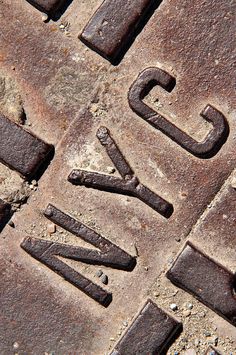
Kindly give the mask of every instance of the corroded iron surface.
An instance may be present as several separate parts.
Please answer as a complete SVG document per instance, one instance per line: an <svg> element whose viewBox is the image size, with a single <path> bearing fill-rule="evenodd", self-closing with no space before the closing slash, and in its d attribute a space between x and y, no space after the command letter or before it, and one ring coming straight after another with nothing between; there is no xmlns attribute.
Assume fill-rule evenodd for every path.
<svg viewBox="0 0 236 355"><path fill-rule="evenodd" d="M0 161L0 266L1 278L0 301L0 354L86 354L202 354L206 353L234 354L236 350L235 319L235 231L236 167L235 144L236 131L234 83L235 61L235 2L202 0L195 2L171 0L156 1L17 1L3 0L0 5L0 17L3 30L0 34Z"/></svg>

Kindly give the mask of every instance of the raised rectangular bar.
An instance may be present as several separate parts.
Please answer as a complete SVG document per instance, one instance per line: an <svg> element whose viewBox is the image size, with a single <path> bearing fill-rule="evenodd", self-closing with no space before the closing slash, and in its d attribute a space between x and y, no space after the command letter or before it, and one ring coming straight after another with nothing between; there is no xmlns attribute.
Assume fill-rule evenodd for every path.
<svg viewBox="0 0 236 355"><path fill-rule="evenodd" d="M150 300L148 300L145 305L123 337L115 347L111 354L112 355L142 354L161 354L174 339L182 329L182 324L177 321L166 313Z"/></svg>
<svg viewBox="0 0 236 355"><path fill-rule="evenodd" d="M190 243L188 242L183 250L176 260L171 268L167 273L167 277L175 284L190 293L214 311L222 316L236 327L236 298L234 294L235 284L236 279L235 275L225 268L211 259L200 251Z"/></svg>
<svg viewBox="0 0 236 355"><path fill-rule="evenodd" d="M33 176L42 164L45 161L49 154L53 150L53 146L46 143L31 133L25 130L20 126L3 116L0 116L0 162L6 165L13 170L15 170L19 173L24 177L28 178Z"/></svg>
<svg viewBox="0 0 236 355"><path fill-rule="evenodd" d="M65 0L26 0L38 9L46 13L50 14L55 12L67 1Z"/></svg>
<svg viewBox="0 0 236 355"><path fill-rule="evenodd" d="M89 47L97 52L104 57L112 62L115 61L134 34L137 28L153 4L154 0L140 0L136 1L130 0L105 0L95 13L86 26L79 38Z"/></svg>

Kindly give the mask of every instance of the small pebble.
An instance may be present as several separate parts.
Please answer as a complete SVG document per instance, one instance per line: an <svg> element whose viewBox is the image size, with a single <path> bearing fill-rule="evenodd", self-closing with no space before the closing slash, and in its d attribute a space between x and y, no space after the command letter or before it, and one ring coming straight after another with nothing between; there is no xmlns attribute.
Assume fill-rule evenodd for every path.
<svg viewBox="0 0 236 355"><path fill-rule="evenodd" d="M217 346L218 344L218 337L217 336L213 336L212 338L212 342L214 346Z"/></svg>
<svg viewBox="0 0 236 355"><path fill-rule="evenodd" d="M211 335L212 334L208 331L204 331L203 333L206 337L210 337Z"/></svg>
<svg viewBox="0 0 236 355"><path fill-rule="evenodd" d="M56 232L56 225L53 223L49 223L47 226L47 231L49 235L50 235Z"/></svg>
<svg viewBox="0 0 236 355"><path fill-rule="evenodd" d="M47 14L43 14L42 16L42 20L43 22L47 22L48 20L48 15Z"/></svg>
<svg viewBox="0 0 236 355"><path fill-rule="evenodd" d="M14 341L13 346L14 349L18 349L19 347L19 345L16 341L15 343Z"/></svg>
<svg viewBox="0 0 236 355"><path fill-rule="evenodd" d="M124 321L123 324L126 328L128 326L128 322L126 321Z"/></svg>
<svg viewBox="0 0 236 355"><path fill-rule="evenodd" d="M101 276L101 282L106 285L108 284L108 276L104 274Z"/></svg>
<svg viewBox="0 0 236 355"><path fill-rule="evenodd" d="M234 188L236 188L236 177L233 177L231 181L231 186Z"/></svg>
<svg viewBox="0 0 236 355"><path fill-rule="evenodd" d="M178 308L178 306L174 303L173 302L170 306L170 309L174 311L176 311Z"/></svg>
<svg viewBox="0 0 236 355"><path fill-rule="evenodd" d="M109 174L113 174L115 172L115 168L113 167L109 167L111 166L107 167L107 170Z"/></svg>
<svg viewBox="0 0 236 355"><path fill-rule="evenodd" d="M34 186L38 186L38 184L36 180L32 180L31 184Z"/></svg>
<svg viewBox="0 0 236 355"><path fill-rule="evenodd" d="M15 228L15 225L13 221L11 219L8 223L9 226L13 228Z"/></svg>
<svg viewBox="0 0 236 355"><path fill-rule="evenodd" d="M185 317L189 317L191 315L191 311L189 310L184 310L183 313L184 318Z"/></svg>
<svg viewBox="0 0 236 355"><path fill-rule="evenodd" d="M97 278L98 277L101 277L103 275L103 271L102 270L98 270L96 273Z"/></svg>
<svg viewBox="0 0 236 355"><path fill-rule="evenodd" d="M193 308L193 304L192 303L188 303L187 306L187 308L191 310Z"/></svg>
<svg viewBox="0 0 236 355"><path fill-rule="evenodd" d="M206 315L207 314L203 311L198 313L199 317L204 318Z"/></svg>

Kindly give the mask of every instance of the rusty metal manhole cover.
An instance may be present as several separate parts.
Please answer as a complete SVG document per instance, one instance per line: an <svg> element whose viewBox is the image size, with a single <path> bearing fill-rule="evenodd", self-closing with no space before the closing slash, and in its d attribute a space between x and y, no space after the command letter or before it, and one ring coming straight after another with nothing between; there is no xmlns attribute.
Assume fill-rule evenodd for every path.
<svg viewBox="0 0 236 355"><path fill-rule="evenodd" d="M0 292L0 355L39 355L132 355L167 354L172 355L221 354L236 355L236 260L235 256L236 196L236 117L235 113L236 31L236 1L118 0L65 1L61 0L2 0L0 4L1 25L0 48L0 252L1 287Z"/></svg>

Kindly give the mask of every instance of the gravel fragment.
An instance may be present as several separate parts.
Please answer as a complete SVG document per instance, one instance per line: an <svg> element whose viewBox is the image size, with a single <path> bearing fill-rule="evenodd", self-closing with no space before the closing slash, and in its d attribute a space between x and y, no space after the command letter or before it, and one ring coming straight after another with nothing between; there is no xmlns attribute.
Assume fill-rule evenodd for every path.
<svg viewBox="0 0 236 355"><path fill-rule="evenodd" d="M170 309L174 311L176 311L178 308L178 306L174 303L173 302L170 306Z"/></svg>
<svg viewBox="0 0 236 355"><path fill-rule="evenodd" d="M108 165L107 170L109 174L112 174L117 170L113 167L109 166Z"/></svg>
<svg viewBox="0 0 236 355"><path fill-rule="evenodd" d="M13 346L14 349L18 349L19 347L19 345L16 341L15 343L14 341Z"/></svg>
<svg viewBox="0 0 236 355"><path fill-rule="evenodd" d="M198 315L199 317L203 318L207 315L206 314L203 310L202 312L199 312Z"/></svg>
<svg viewBox="0 0 236 355"><path fill-rule="evenodd" d="M98 270L96 273L96 276L100 278L103 274L103 271L102 270Z"/></svg>
<svg viewBox="0 0 236 355"><path fill-rule="evenodd" d="M106 285L108 284L108 276L104 274L101 276L101 282Z"/></svg>
<svg viewBox="0 0 236 355"><path fill-rule="evenodd" d="M15 225L13 221L11 219L8 223L9 226L13 228L15 228Z"/></svg>
<svg viewBox="0 0 236 355"><path fill-rule="evenodd" d="M191 315L191 311L189 310L184 310L183 313L184 318L185 317L189 317Z"/></svg>
<svg viewBox="0 0 236 355"><path fill-rule="evenodd" d="M47 22L48 20L48 15L47 14L43 14L42 16L42 20L43 22Z"/></svg>
<svg viewBox="0 0 236 355"><path fill-rule="evenodd" d="M50 235L56 232L56 225L53 223L49 223L47 226L47 231L49 235Z"/></svg>
<svg viewBox="0 0 236 355"><path fill-rule="evenodd" d="M210 337L211 335L212 334L208 331L204 331L203 333L205 336L206 337Z"/></svg>

